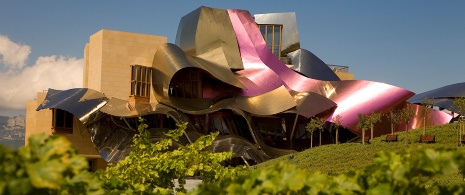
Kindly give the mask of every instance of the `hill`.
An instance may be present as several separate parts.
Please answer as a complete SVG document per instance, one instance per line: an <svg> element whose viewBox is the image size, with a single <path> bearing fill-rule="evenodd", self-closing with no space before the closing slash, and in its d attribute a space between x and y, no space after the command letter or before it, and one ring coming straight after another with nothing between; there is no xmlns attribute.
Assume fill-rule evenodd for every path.
<svg viewBox="0 0 465 195"><path fill-rule="evenodd" d="M258 169L266 169L281 161L294 164L300 168L312 172L320 171L319 172L331 174L342 173L363 168L373 163L373 158L376 153L382 150L397 151L409 149L413 154L415 150L422 148L428 148L465 149L458 146L457 124L448 124L440 126L427 127L426 134L436 136L436 143L427 144L418 142L419 138L422 133L422 129L410 130L409 135L410 144L405 144L405 132L397 133L399 142L383 142L385 135L371 140L371 144L363 145L360 143L348 143L336 145L335 144L325 145L306 150L298 153L285 156L256 165Z"/></svg>
<svg viewBox="0 0 465 195"><path fill-rule="evenodd" d="M0 116L0 144L6 145L7 146L13 149L16 149L24 145L25 133L25 116L23 115L17 115L19 116L10 117L4 116Z"/></svg>

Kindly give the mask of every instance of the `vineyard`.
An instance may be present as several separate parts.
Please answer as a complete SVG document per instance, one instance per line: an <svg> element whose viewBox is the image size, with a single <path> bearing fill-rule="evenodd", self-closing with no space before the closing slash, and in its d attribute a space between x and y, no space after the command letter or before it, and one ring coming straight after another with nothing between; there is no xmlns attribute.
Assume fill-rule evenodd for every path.
<svg viewBox="0 0 465 195"><path fill-rule="evenodd" d="M243 167L223 167L220 162L231 158L232 153L213 153L202 149L211 144L217 134L206 135L192 144L173 150L169 149L172 142L183 135L186 124L180 124L177 129L166 134L168 138L156 143L150 141L146 125L142 123L138 129L140 133L134 137L133 150L126 158L117 164L111 165L105 170L95 173L90 173L85 159L76 152L64 137L55 136L45 137L44 135L32 136L28 145L15 151L0 146L0 194L173 194L175 189L180 194L186 193L184 186L186 177L197 175L202 176L204 182L195 190L188 194L461 194L465 193L464 183L465 157L465 150L458 145L456 124L452 124L428 128L425 133L436 136L436 143L430 144L417 143L422 132L417 130L409 131L410 144L405 144L403 132L398 134L399 141L387 143L381 141L384 137L376 138L369 144L353 143L321 146L302 152L272 160L249 168ZM179 181L179 188L174 189L174 179Z"/></svg>

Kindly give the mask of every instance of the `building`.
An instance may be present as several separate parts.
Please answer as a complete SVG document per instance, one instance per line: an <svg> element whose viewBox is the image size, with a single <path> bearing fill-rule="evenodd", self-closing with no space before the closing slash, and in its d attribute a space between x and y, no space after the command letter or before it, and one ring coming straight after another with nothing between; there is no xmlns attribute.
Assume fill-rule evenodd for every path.
<svg viewBox="0 0 465 195"><path fill-rule="evenodd" d="M91 36L90 41L85 48L84 88L61 90L50 89L46 93L39 93L37 100L28 102L27 137L34 133L40 132L65 134L89 158L101 156L105 161L116 162L128 155L133 135L137 133L138 117L143 117L149 127L153 141L163 138L163 132L175 128L176 123L189 122L184 136L177 144L185 145L210 132L216 131L220 134L210 149L214 151L229 151L246 164L256 163L311 147L309 139L317 134L311 134L304 128L313 116L326 119L326 130L323 134L323 144L334 143L334 133L331 129L333 117L342 116L345 130L341 132L342 142L359 137L362 131L356 128L359 113L368 114L373 110L386 113L389 109L403 107L414 93L404 89L383 83L369 81L341 79L329 66L311 52L300 47L295 13L256 14L254 18L246 10L225 10L201 7L181 18L175 44L168 43L165 37L106 30L102 30ZM448 123L451 117L438 111L430 110L435 119L431 125ZM374 135L378 136L391 131L381 125ZM412 127L421 124L416 122Z"/></svg>
<svg viewBox="0 0 465 195"><path fill-rule="evenodd" d="M84 55L85 60L83 80L83 87L87 88L91 88L102 92L109 97L115 97L123 100L130 101L132 105L141 102L150 103L149 99L156 100L150 97L149 86L143 90L135 90L130 87L136 82L145 82L145 80L131 80L131 72L146 70L145 67L151 68L153 57L158 47L163 44L167 43L167 37L108 30L101 30L90 37L89 43L85 44ZM87 157L94 169L105 167L107 163L102 158L92 142L89 133L84 125L72 114L66 111L59 109L44 109L36 112L36 110L46 97L46 91L39 92L36 99L27 102L26 127L26 144L29 136L36 133L55 134L59 134L68 138L77 149L79 153ZM137 64L137 66L128 66L128 64Z"/></svg>

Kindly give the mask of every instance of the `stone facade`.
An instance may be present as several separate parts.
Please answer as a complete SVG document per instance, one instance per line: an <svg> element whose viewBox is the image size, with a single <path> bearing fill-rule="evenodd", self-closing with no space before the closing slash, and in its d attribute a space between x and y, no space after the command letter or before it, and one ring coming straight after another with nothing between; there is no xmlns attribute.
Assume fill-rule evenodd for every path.
<svg viewBox="0 0 465 195"><path fill-rule="evenodd" d="M102 92L108 97L114 97L125 100L130 100L131 65L139 65L152 67L154 54L160 45L167 43L167 37L125 32L110 30L101 30L90 37L89 43L86 44L84 50L84 62L83 87L97 90ZM53 115L52 110L47 109L36 111L37 107L42 103L45 98L46 92L39 92L36 99L27 102L26 123L25 144L28 144L28 139L31 135L41 133L48 135L53 135ZM95 148L85 127L77 118L73 117L73 124L71 133L55 133L67 137L77 149L79 153L87 157L94 170L101 168L106 167L106 163L101 157ZM156 101L154 97L150 100ZM154 96L152 91L151 96Z"/></svg>

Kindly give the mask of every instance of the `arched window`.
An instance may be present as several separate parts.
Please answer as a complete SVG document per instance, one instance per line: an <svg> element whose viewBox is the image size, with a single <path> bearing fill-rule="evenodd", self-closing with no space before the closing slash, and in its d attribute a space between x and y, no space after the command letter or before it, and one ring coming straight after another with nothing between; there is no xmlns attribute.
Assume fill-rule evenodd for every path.
<svg viewBox="0 0 465 195"><path fill-rule="evenodd" d="M202 84L201 79L201 74L198 70L192 69L184 69L177 73L176 75L171 82L169 92L171 96L185 98L202 98L203 96Z"/></svg>

